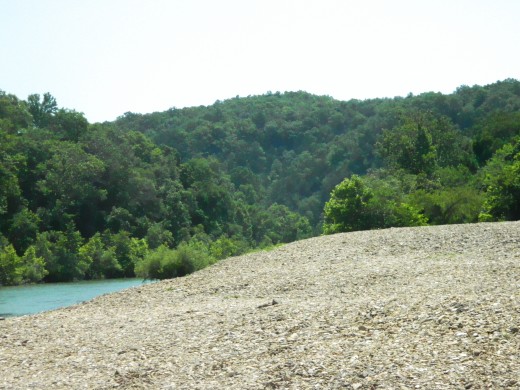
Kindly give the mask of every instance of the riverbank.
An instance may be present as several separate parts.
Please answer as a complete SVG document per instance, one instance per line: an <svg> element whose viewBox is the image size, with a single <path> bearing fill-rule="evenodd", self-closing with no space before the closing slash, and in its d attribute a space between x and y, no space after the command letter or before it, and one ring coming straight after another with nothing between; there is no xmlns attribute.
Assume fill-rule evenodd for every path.
<svg viewBox="0 0 520 390"><path fill-rule="evenodd" d="M430 389L465 388L519 388L520 381L520 222L393 229L324 236L289 244L269 252L261 252L228 259L187 277L147 285L100 297L80 305L27 317L8 318L0 322L0 388L96 388L262 389L267 388L418 388Z"/></svg>

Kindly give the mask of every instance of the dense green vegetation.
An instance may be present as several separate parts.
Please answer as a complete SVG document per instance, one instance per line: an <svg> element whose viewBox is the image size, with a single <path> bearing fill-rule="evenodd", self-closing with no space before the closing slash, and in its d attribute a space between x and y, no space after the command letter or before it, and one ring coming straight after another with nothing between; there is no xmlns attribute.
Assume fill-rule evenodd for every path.
<svg viewBox="0 0 520 390"><path fill-rule="evenodd" d="M451 95L432 93L389 99L339 101L302 92L277 93L219 101L208 107L193 107L143 115L127 113L114 122L90 124L81 113L60 107L50 94L29 96L25 101L0 90L0 284L138 276L156 278L182 276L225 257L318 234L387 227L520 219L520 81L507 80L486 86L460 87Z"/></svg>

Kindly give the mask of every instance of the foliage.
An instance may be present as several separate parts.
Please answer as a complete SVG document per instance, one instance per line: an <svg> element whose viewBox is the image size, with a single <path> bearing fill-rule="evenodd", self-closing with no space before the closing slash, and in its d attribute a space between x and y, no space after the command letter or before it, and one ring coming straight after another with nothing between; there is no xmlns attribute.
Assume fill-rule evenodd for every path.
<svg viewBox="0 0 520 390"><path fill-rule="evenodd" d="M249 250L249 245L243 238L237 237L230 238L225 236L223 236L218 239L210 243L209 251L211 256L216 259L220 260L228 257L235 256L245 253Z"/></svg>
<svg viewBox="0 0 520 390"><path fill-rule="evenodd" d="M330 234L340 232L346 232L360 230L365 230L378 226L373 226L374 215L369 203L374 196L372 191L368 188L359 176L354 175L349 179L345 179L332 190L330 200L326 203L324 209L325 219L323 230L325 234Z"/></svg>
<svg viewBox="0 0 520 390"><path fill-rule="evenodd" d="M212 264L216 261L209 253L207 249L200 243L193 242L181 244L177 249L171 249L163 245L152 251L141 261L137 263L135 271L136 275L145 279L164 279L184 276L206 267Z"/></svg>
<svg viewBox="0 0 520 390"><path fill-rule="evenodd" d="M403 169L413 174L423 173L430 176L437 167L441 167L462 164L471 164L470 149L470 143L456 128L448 118L440 116L435 116L429 112L413 112L402 117L399 125L389 130L384 130L380 141L377 145L378 151L387 162L389 166L399 169Z"/></svg>
<svg viewBox="0 0 520 390"><path fill-rule="evenodd" d="M520 137L517 137L513 142L499 149L484 170L485 175L484 184L486 185L485 198L482 212L478 218L483 221L520 220Z"/></svg>
<svg viewBox="0 0 520 390"><path fill-rule="evenodd" d="M28 283L36 283L41 281L48 275L48 271L45 268L45 262L43 258L37 256L35 248L31 245L25 252L21 259L22 265L22 278L23 282Z"/></svg>
<svg viewBox="0 0 520 390"><path fill-rule="evenodd" d="M0 248L0 285L6 285L6 286L18 284L22 282L22 262L20 258L12 245L5 246L7 247Z"/></svg>
<svg viewBox="0 0 520 390"><path fill-rule="evenodd" d="M274 203L266 210L255 213L253 220L253 237L258 242L263 242L268 241L270 245L281 243L286 243L310 237L312 232L310 224L307 218L293 212L286 206Z"/></svg>
<svg viewBox="0 0 520 390"><path fill-rule="evenodd" d="M28 247L33 243L39 230L40 219L36 214L24 207L15 214L13 216L7 234L9 239L19 254L23 254Z"/></svg>
<svg viewBox="0 0 520 390"><path fill-rule="evenodd" d="M380 185L378 189L369 185L366 180L354 174L352 177L344 180L333 189L330 200L325 205L324 211L325 219L323 226L323 233L328 234L382 228L405 226L420 226L426 224L426 218L416 209L411 205L399 201L392 192L390 187Z"/></svg>
<svg viewBox="0 0 520 390"><path fill-rule="evenodd" d="M2 285L6 286L24 283L32 283L39 282L49 273L45 268L45 263L43 258L37 256L34 247L30 246L20 258L16 252L13 246L10 244L5 246L0 246L0 286Z"/></svg>
<svg viewBox="0 0 520 390"><path fill-rule="evenodd" d="M44 280L55 282L79 280L84 279L86 272L90 265L89 258L81 257L79 251L82 241L80 233L74 229L72 225L69 224L64 232L60 231L49 231L38 234L34 245L36 256L44 259L45 264L48 274Z"/></svg>
<svg viewBox="0 0 520 390"><path fill-rule="evenodd" d="M122 266L117 260L114 247L107 247L104 243L100 234L98 232L83 245L79 248L78 253L80 260L83 264L89 264L89 268L85 271L85 279L98 279L106 277L109 277L120 274L122 270Z"/></svg>
<svg viewBox="0 0 520 390"><path fill-rule="evenodd" d="M518 148L520 101L520 81L510 79L484 86L462 86L450 95L430 92L421 95L383 99L339 101L327 96L317 96L302 92L271 93L219 101L210 106L175 109L143 115L128 112L113 122L90 124L81 112L60 107L50 93L30 95L25 101L0 90L0 242L4 283L13 283L135 276L136 269L143 275L181 275L219 259L320 234L364 229L495 220L519 219ZM160 254L170 259L163 264L156 261Z"/></svg>
<svg viewBox="0 0 520 390"><path fill-rule="evenodd" d="M467 167L461 166L437 169L435 173L435 182L428 189L422 188L415 191L409 195L409 201L424 213L430 224L439 224L472 223L477 222L479 213L481 209L483 201L483 197L481 192L478 187L478 183Z"/></svg>
<svg viewBox="0 0 520 390"><path fill-rule="evenodd" d="M105 243L105 247L113 250L120 267L111 268L111 273L104 276L109 277L131 277L135 276L134 271L135 265L145 257L149 252L148 242L144 239L140 239L135 237L131 237L129 233L125 231L120 231L115 234L107 233L102 236Z"/></svg>
<svg viewBox="0 0 520 390"><path fill-rule="evenodd" d="M47 92L43 96L42 100L39 94L30 94L27 100L28 109L32 116L34 121L35 126L40 127L44 127L49 124L52 117L56 112L58 108L56 100L51 94Z"/></svg>

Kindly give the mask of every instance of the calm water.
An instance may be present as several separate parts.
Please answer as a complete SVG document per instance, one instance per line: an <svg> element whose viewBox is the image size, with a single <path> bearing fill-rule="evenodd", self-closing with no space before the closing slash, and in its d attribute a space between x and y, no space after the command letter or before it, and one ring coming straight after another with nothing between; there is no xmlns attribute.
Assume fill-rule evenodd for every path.
<svg viewBox="0 0 520 390"><path fill-rule="evenodd" d="M93 298L100 295L147 283L142 281L142 279L111 279L107 280L86 281L69 283L54 283L9 287L0 287L0 317L17 316L36 313L76 304Z"/></svg>

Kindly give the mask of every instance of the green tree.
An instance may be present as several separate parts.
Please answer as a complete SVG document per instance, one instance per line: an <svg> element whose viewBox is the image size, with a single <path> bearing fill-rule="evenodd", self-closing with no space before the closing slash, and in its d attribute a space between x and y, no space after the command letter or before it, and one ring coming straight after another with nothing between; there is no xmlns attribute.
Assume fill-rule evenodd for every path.
<svg viewBox="0 0 520 390"><path fill-rule="evenodd" d="M302 216L297 213L292 211L287 206L274 203L266 210L258 209L252 213L252 221L253 237L258 244L263 242L273 244L286 243L310 237L312 233L312 229L307 218Z"/></svg>
<svg viewBox="0 0 520 390"><path fill-rule="evenodd" d="M474 159L470 141L462 135L448 118L435 116L428 112L414 112L402 115L400 124L389 130L384 130L376 147L379 154L386 162L389 167L396 169L403 169L410 173L431 175L438 166L442 167L452 165L464 164L470 166L474 166Z"/></svg>
<svg viewBox="0 0 520 390"><path fill-rule="evenodd" d="M38 257L34 246L30 246L25 252L21 259L22 267L22 278L24 282L31 283L36 283L41 281L48 275L48 271L45 268L45 261L42 257Z"/></svg>
<svg viewBox="0 0 520 390"><path fill-rule="evenodd" d="M63 140L78 142L83 135L87 132L88 126L88 122L83 113L80 113L73 110L59 109L55 113L48 125L51 131L57 134L58 137Z"/></svg>
<svg viewBox="0 0 520 390"><path fill-rule="evenodd" d="M79 232L74 229L73 225L69 224L65 232L57 231L49 231L38 234L34 245L36 257L40 257L44 259L48 274L45 278L46 281L53 282L63 282L84 279L86 272L90 265L88 259L79 257L79 250L82 245L83 241Z"/></svg>
<svg viewBox="0 0 520 390"><path fill-rule="evenodd" d="M113 247L106 247L100 234L96 232L84 245L80 247L78 252L80 260L83 264L90 264L85 274L86 279L97 279L114 277L120 275L122 271L122 267L117 260L115 251Z"/></svg>
<svg viewBox="0 0 520 390"><path fill-rule="evenodd" d="M409 202L422 211L424 215L428 218L429 223L438 225L442 224L469 223L477 222L479 213L482 207L483 197L479 188L479 184L474 176L468 168L464 166L459 166L455 167L448 167L437 169L434 174L435 180L435 185L431 188L427 189L421 188L413 191L408 195Z"/></svg>
<svg viewBox="0 0 520 390"><path fill-rule="evenodd" d="M45 208L51 212L46 213L52 219L46 222L54 229L63 229L70 220L67 215L71 216L82 233L88 236L94 234L99 211L98 204L106 198L106 190L100 187L99 178L103 173L105 168L103 162L96 157L85 152L80 145L70 142L61 142L53 146L53 156L45 162L38 165L37 169L42 177L36 184L39 192L46 200Z"/></svg>
<svg viewBox="0 0 520 390"><path fill-rule="evenodd" d="M29 95L27 101L28 105L28 109L32 116L35 126L42 128L47 126L50 122L52 117L58 110L58 106L55 98L48 92L43 95L43 100L39 94L33 94Z"/></svg>
<svg viewBox="0 0 520 390"><path fill-rule="evenodd" d="M520 220L520 137L517 137L513 143L506 145L497 151L484 170L485 176L484 180L485 188L485 196L483 208L478 220L485 221Z"/></svg>
<svg viewBox="0 0 520 390"><path fill-rule="evenodd" d="M325 204L324 211L325 220L323 226L323 232L326 234L331 234L339 232L347 232L359 230L366 230L372 228L374 216L369 204L374 195L359 176L354 175L349 179L345 179L332 190L330 200Z"/></svg>
<svg viewBox="0 0 520 390"><path fill-rule="evenodd" d="M154 249L162 245L169 247L173 247L174 239L172 233L164 227L164 224L160 223L153 223L149 228L146 234L145 238L147 242L150 249Z"/></svg>
<svg viewBox="0 0 520 390"><path fill-rule="evenodd" d="M218 260L233 256L239 255L245 253L249 247L248 243L242 239L242 241L239 237L233 238L235 239L223 236L218 239L212 242L211 242L209 250L211 256Z"/></svg>
<svg viewBox="0 0 520 390"><path fill-rule="evenodd" d="M28 112L27 105L24 101L20 100L15 96L0 90L0 130L12 134L18 133L29 127L32 121L30 113Z"/></svg>
<svg viewBox="0 0 520 390"><path fill-rule="evenodd" d="M135 277L134 269L136 264L149 254L149 250L148 245L145 239L140 239L135 237L131 237L129 233L125 231L119 231L117 234L105 233L103 238L105 242L105 247L113 248L117 260L121 267L121 272L111 276L114 277Z"/></svg>
<svg viewBox="0 0 520 390"><path fill-rule="evenodd" d="M23 208L13 216L8 231L8 238L19 254L23 254L34 241L39 230L40 218L34 213L26 208Z"/></svg>
<svg viewBox="0 0 520 390"><path fill-rule="evenodd" d="M413 206L401 200L401 194L395 191L395 187L388 183L377 180L368 181L354 174L350 179L345 179L332 190L330 199L325 205L323 230L324 234L393 227L412 226L421 226L426 224L426 218Z"/></svg>
<svg viewBox="0 0 520 390"><path fill-rule="evenodd" d="M369 189L372 191L373 195L369 202L369 207L373 220L373 228L382 228L412 226L422 226L427 224L427 218L415 204L411 202L410 197L405 188L410 183L406 183L406 175L400 178L390 175L383 170L380 174L373 173L362 178ZM412 179L415 176L410 175Z"/></svg>
<svg viewBox="0 0 520 390"><path fill-rule="evenodd" d="M0 248L0 285L8 286L9 285L16 285L21 283L23 270L22 269L22 260L17 254L13 246L9 244L8 246Z"/></svg>
<svg viewBox="0 0 520 390"><path fill-rule="evenodd" d="M13 136L0 129L0 215L5 215L9 213L10 209L9 204L18 203L21 193L18 176L20 172L26 165L26 160L24 156L18 152L16 143L17 139ZM0 227L2 227L2 222L0 219Z"/></svg>
<svg viewBox="0 0 520 390"><path fill-rule="evenodd" d="M473 139L473 148L478 161L481 166L485 164L493 155L496 151L506 144L512 141L520 132L520 112L509 112L499 111L492 114L481 119L481 121L474 126L475 135Z"/></svg>

